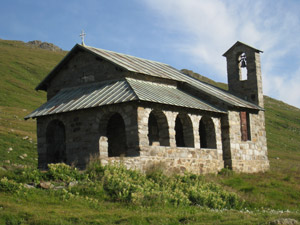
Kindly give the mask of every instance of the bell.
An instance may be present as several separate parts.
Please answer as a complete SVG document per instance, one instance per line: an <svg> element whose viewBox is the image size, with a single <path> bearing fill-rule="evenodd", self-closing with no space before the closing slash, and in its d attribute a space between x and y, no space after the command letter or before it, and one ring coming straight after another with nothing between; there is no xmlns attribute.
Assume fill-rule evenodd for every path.
<svg viewBox="0 0 300 225"><path fill-rule="evenodd" d="M246 68L247 66L246 67L246 63L245 59L242 59L241 62L241 68Z"/></svg>

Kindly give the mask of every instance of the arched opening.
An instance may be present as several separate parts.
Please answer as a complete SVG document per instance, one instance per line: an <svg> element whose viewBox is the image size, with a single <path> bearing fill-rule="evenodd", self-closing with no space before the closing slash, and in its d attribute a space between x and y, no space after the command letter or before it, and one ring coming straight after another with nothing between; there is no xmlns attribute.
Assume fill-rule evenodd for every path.
<svg viewBox="0 0 300 225"><path fill-rule="evenodd" d="M48 125L46 131L46 136L47 156L47 164L52 163L58 163L62 162L66 163L67 161L66 153L65 132L65 127L63 123L61 121L57 120L52 120Z"/></svg>
<svg viewBox="0 0 300 225"><path fill-rule="evenodd" d="M175 132L176 146L179 147L194 147L194 143L193 128L192 123L188 115L184 114L178 114L178 115L175 122Z"/></svg>
<svg viewBox="0 0 300 225"><path fill-rule="evenodd" d="M125 129L125 125L124 121L122 117L119 113L114 113L110 118L107 125L107 133L106 131L108 142L108 157L124 156L126 155L127 147L126 133Z"/></svg>
<svg viewBox="0 0 300 225"><path fill-rule="evenodd" d="M149 145L153 145L168 146L170 145L169 138L169 128L166 117L163 113L164 112L154 110L150 113L148 123L148 131Z"/></svg>
<svg viewBox="0 0 300 225"><path fill-rule="evenodd" d="M203 117L200 121L199 131L200 139L200 147L203 148L207 148L216 149L216 137L214 124L211 118L205 117Z"/></svg>
<svg viewBox="0 0 300 225"><path fill-rule="evenodd" d="M238 58L239 66L239 77L241 81L244 80L248 80L248 76L247 63L247 58L245 53L241 53Z"/></svg>

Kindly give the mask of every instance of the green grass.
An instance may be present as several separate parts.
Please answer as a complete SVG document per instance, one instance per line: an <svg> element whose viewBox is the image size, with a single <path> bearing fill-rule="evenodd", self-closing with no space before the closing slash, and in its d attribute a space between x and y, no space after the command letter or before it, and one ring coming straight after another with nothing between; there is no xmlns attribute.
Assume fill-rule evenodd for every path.
<svg viewBox="0 0 300 225"><path fill-rule="evenodd" d="M156 205L143 207L125 203L115 202L105 198L99 198L99 203L96 205L82 199L74 199L66 201L62 201L60 196L55 195L51 191L38 189L26 196L22 196L5 192L0 192L0 224L151 224L264 224L277 218L295 218L300 222L300 110L272 98L265 96L266 124L269 157L271 168L267 173L245 174L225 173L218 175L207 175L202 178L209 182L213 182L222 186L228 191L235 192L244 200L247 208L250 212L238 210L219 211L193 206L166 206ZM53 52L41 49L27 47L23 42L0 40L0 166L6 168L14 168L20 165L26 165L30 167L36 167L37 163L36 134L36 125L34 120L23 121L23 117L46 101L46 94L33 90L37 85L64 56L67 52ZM207 78L186 70L188 74L204 81L225 89L227 88L226 84L215 82ZM0 170L1 177L10 172ZM28 155L23 159L19 158L24 154ZM263 207L268 210L257 210ZM282 212L290 209L291 212ZM7 150L13 148L12 152ZM24 139L27 135L28 139Z"/></svg>

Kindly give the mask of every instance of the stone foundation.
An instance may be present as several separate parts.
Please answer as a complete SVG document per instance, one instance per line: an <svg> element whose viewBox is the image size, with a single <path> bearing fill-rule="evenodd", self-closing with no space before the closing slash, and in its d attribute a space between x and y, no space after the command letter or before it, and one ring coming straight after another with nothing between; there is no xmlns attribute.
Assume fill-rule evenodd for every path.
<svg viewBox="0 0 300 225"><path fill-rule="evenodd" d="M221 170L224 166L224 162L222 158L222 152L215 149L205 149L183 148L178 148L155 146L156 147L146 147L142 148L140 152L140 156L136 157L100 157L102 165L105 165L109 163L121 163L125 165L128 169L136 169L144 172L153 166L158 165L162 167L167 173L180 173L189 172L197 174L216 173Z"/></svg>

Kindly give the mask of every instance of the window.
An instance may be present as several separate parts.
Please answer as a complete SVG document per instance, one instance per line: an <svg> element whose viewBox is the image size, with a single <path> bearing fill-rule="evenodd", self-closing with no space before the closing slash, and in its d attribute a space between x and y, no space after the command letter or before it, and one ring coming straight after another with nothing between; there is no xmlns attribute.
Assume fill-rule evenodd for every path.
<svg viewBox="0 0 300 225"><path fill-rule="evenodd" d="M247 58L245 53L241 53L243 54L240 54L238 58L239 66L239 77L241 81L243 80L247 80L248 78L247 62Z"/></svg>
<svg viewBox="0 0 300 225"><path fill-rule="evenodd" d="M241 133L242 141L246 141L251 140L251 136L250 123L250 116L248 112L240 112L241 129Z"/></svg>

